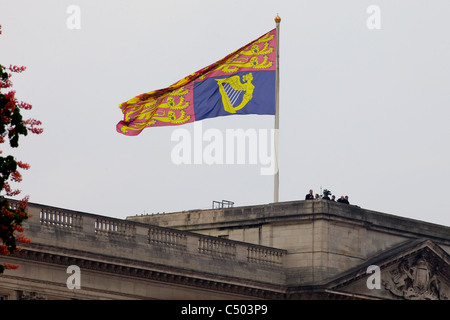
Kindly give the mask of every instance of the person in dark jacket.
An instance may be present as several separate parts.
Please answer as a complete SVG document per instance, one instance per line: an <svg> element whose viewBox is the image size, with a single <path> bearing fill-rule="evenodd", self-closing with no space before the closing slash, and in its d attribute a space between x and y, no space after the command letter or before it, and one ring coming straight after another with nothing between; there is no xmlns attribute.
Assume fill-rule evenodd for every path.
<svg viewBox="0 0 450 320"><path fill-rule="evenodd" d="M341 196L337 201L337 202L347 204L349 204L348 197L349 196Z"/></svg>

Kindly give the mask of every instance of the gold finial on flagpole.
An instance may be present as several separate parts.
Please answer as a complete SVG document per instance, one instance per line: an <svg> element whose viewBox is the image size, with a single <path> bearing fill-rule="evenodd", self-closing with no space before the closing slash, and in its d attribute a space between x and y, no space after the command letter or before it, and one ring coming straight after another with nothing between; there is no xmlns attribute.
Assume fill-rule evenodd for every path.
<svg viewBox="0 0 450 320"><path fill-rule="evenodd" d="M280 23L281 22L281 18L279 17L278 12L276 18L275 16L275 21L276 23Z"/></svg>

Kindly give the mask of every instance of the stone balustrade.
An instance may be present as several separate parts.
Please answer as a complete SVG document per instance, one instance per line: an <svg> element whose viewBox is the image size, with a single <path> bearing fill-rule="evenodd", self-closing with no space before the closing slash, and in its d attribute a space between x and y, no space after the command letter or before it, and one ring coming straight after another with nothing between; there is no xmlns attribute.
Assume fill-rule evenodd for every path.
<svg viewBox="0 0 450 320"><path fill-rule="evenodd" d="M130 259L148 263L166 264L175 267L194 270L206 273L217 273L227 276L241 276L245 273L247 277L257 280L262 276L266 282L268 277L273 284L283 284L285 280L283 267L286 250L262 246L205 235L136 222L36 204L30 202L27 210L33 216L24 223L25 235L31 239L31 244L23 244L23 248L42 249L55 248L80 252L90 252L106 257Z"/></svg>
<svg viewBox="0 0 450 320"><path fill-rule="evenodd" d="M100 235L115 236L119 236L125 238L133 238L136 232L136 227L125 222L102 217L103 218L97 218L95 222L95 232Z"/></svg>
<svg viewBox="0 0 450 320"><path fill-rule="evenodd" d="M257 246L248 246L247 250L248 250L247 258L249 262L266 264L279 267L283 267L283 253L277 250L271 250L263 247Z"/></svg>
<svg viewBox="0 0 450 320"><path fill-rule="evenodd" d="M170 247L171 248L176 248L181 250L185 250L187 246L187 235L173 230L166 230L162 228L157 227L149 226L148 231L148 242L153 245Z"/></svg>
<svg viewBox="0 0 450 320"><path fill-rule="evenodd" d="M44 208L39 212L39 220L42 225L73 229L82 229L82 217L81 215L60 210L55 210Z"/></svg>
<svg viewBox="0 0 450 320"><path fill-rule="evenodd" d="M200 253L209 255L218 256L229 259L236 259L236 244L230 241L223 241L222 239L218 239L207 237L199 237L198 242L198 249Z"/></svg>

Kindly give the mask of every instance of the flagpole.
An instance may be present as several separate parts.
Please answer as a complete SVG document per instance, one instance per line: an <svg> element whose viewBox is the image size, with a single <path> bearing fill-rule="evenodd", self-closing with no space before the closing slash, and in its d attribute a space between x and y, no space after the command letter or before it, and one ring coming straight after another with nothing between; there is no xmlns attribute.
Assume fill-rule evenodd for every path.
<svg viewBox="0 0 450 320"><path fill-rule="evenodd" d="M278 15L275 17L276 27L276 68L275 91L275 129L274 138L275 160L275 166L274 171L275 169L274 180L274 203L279 202L279 176L278 153L278 149L279 127L279 43L280 25L281 19Z"/></svg>

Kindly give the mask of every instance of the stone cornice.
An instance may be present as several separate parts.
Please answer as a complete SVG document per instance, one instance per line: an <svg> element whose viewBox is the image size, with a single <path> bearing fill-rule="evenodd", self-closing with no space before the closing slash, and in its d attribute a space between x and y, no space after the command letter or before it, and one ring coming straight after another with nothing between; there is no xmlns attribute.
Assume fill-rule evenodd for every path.
<svg viewBox="0 0 450 320"><path fill-rule="evenodd" d="M25 236L31 239L33 245L40 245L44 248L57 248L58 252L65 250L72 252L83 252L83 258L91 255L112 257L125 260L164 266L172 266L178 270L191 270L198 273L211 274L219 274L232 279L247 279L256 283L261 279L267 279L267 283L276 286L285 284L285 278L283 267L286 250L252 244L167 228L101 216L34 204L29 204L28 211L33 217L26 221L25 230Z"/></svg>

